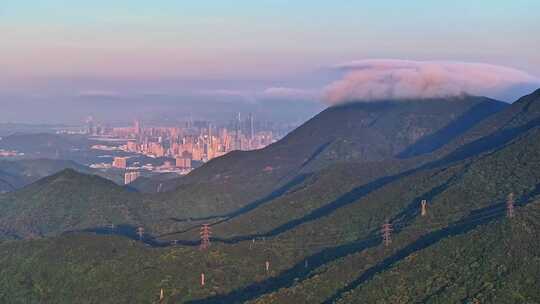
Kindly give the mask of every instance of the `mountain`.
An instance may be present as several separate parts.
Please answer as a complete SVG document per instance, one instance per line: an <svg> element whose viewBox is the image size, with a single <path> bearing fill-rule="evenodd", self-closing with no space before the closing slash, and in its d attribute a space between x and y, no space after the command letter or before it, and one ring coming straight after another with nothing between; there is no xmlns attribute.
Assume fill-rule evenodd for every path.
<svg viewBox="0 0 540 304"><path fill-rule="evenodd" d="M400 162L342 163L321 171L274 199L262 203L251 209L247 208L224 218L211 219L216 225L216 236L226 238L239 237L239 232L256 236L275 233L313 219L317 219L343 206L353 204L362 197L389 187L395 182L406 180L425 173L446 168L455 164L459 164L503 148L508 144L540 126L540 90L519 100L511 106L483 121L432 153L425 163L416 167L400 169ZM169 238L193 238L198 236L189 233L194 231L187 229L181 229L181 236L173 234Z"/></svg>
<svg viewBox="0 0 540 304"><path fill-rule="evenodd" d="M178 174L174 173L160 173L155 175L149 176L142 176L138 178L133 182L129 184L129 187L143 193L150 193L165 192L172 191L180 185Z"/></svg>
<svg viewBox="0 0 540 304"><path fill-rule="evenodd" d="M73 149L80 149L88 145L88 141L82 136L71 136L48 133L31 133L27 134L14 134L4 137L0 141L0 149L14 150L28 154L34 154L38 155L42 153L42 157L48 157L53 156L62 151L69 151Z"/></svg>
<svg viewBox="0 0 540 304"><path fill-rule="evenodd" d="M4 137L0 138L0 149L15 151L21 153L16 159L48 159L71 160L81 164L87 164L94 163L102 159L99 158L101 152L98 150L91 149L91 145L100 143L89 138L85 135L71 134L35 133L21 134L17 133Z"/></svg>
<svg viewBox="0 0 540 304"><path fill-rule="evenodd" d="M535 303L540 299L540 295L529 287L534 284L537 271L521 272L540 252L538 247L526 246L526 241L538 233L538 226L530 223L538 221L540 194L540 152L540 128L537 126L499 149L475 158L458 162L450 166L416 173L361 197L354 202L318 218L305 220L300 225L292 226L278 235L280 239L298 240L297 255L307 252L309 262L318 266L307 273L295 272L300 281L281 284L252 294L245 299L261 297L255 303L294 303L308 298L317 303L331 303L343 298L344 303L354 303L359 296L363 299L371 294L370 300L376 299L383 303L404 303L415 302L444 303L467 302L468 297L482 293L484 286L476 283L483 282L521 285L522 289L509 301L480 301L492 303ZM520 215L508 231L507 223L502 222L507 233L497 235L499 224L482 228L484 224L496 223L504 218L507 195L513 191ZM382 246L379 232L386 219L393 224L394 232L390 249ZM432 273L432 277L440 278L434 282L421 276L411 282L405 279L421 269ZM401 289L382 289L381 280L385 277L393 278ZM309 254L320 243L333 244L334 250L325 249L319 254ZM425 218L419 215L421 199L428 199L428 210ZM497 265L508 252L514 252L520 258ZM492 267L507 267L500 278L493 277ZM416 269L396 270L402 264L415 264ZM492 297L498 290L488 289L481 299ZM467 268L473 263L480 264L476 273ZM349 243L340 246L340 239L349 239ZM449 270L464 276L446 275ZM443 262L458 259L453 265ZM380 277L379 284L371 284ZM485 235L475 231L491 232ZM470 247L460 247L464 243ZM429 256L434 250L438 253ZM226 297L215 297L222 300Z"/></svg>
<svg viewBox="0 0 540 304"><path fill-rule="evenodd" d="M66 169L62 171L40 180L20 190L0 195L0 229L6 235L13 238L34 237L53 235L72 230L78 230L96 227L105 227L113 223L133 224L139 221L137 211L139 206L134 194L106 179L93 175L82 174L72 169Z"/></svg>
<svg viewBox="0 0 540 304"><path fill-rule="evenodd" d="M0 193L3 193L13 191L23 186L25 182L26 181L19 176L7 173L8 172L0 171Z"/></svg>
<svg viewBox="0 0 540 304"><path fill-rule="evenodd" d="M28 159L26 160L0 160L0 192L6 192L16 190L32 183L40 179L58 172L64 169L70 168L82 173L90 174L93 171L89 168L72 161L67 160L45 159ZM4 181L7 187L2 187L1 181Z"/></svg>
<svg viewBox="0 0 540 304"><path fill-rule="evenodd" d="M186 230L201 221L226 219L232 223L241 223L243 218L252 218L253 213L265 214L279 209L284 214L274 221L256 221L261 225L265 223L267 228L305 215L359 186L388 175L396 174L420 163L416 160L402 160L398 155L408 147L438 132L444 132L446 139L456 138L505 107L503 103L479 97L398 102L383 102L379 104L356 103L327 109L280 141L262 150L247 152L234 152L210 162L185 178L165 182L178 185L175 190L156 194L127 194L129 201L120 198L116 201L131 212L108 218L108 209L96 210L88 206L109 206L100 200L111 201L105 195L99 196L75 185L59 187L55 179L47 179L40 183L16 192L9 196L0 197L0 201L19 202L8 206L11 213L4 212L1 222L5 230L18 237L57 234L68 230L101 229L111 223L128 225L143 224L151 234L178 237L174 232ZM80 185L86 184L104 193L117 193L118 187L97 179L88 179L68 171ZM68 219L72 217L87 220L65 225L60 219L48 220L45 216L34 222L41 207ZM65 209L66 198L77 196L80 207ZM302 202L306 200L313 203L300 205L298 210L287 209L285 202ZM43 189L55 188L47 195L33 196L36 188ZM54 177L67 180L61 174ZM264 228L255 226L253 231ZM432 148L440 143L435 141ZM252 226L244 223L245 228ZM87 212L93 212L89 218Z"/></svg>
<svg viewBox="0 0 540 304"><path fill-rule="evenodd" d="M507 104L486 98L467 96L468 97L397 102L393 101L373 103L351 103L326 109L279 141L261 150L244 152L236 151L211 161L174 183L179 187L169 195L169 204L174 204L186 197L191 197L189 191L195 187L204 188L209 197L202 197L186 202L198 210L193 216L203 217L215 214L224 214L247 205L283 189L295 183L304 176L344 161L367 163L400 160L403 153L412 153L411 146L424 139L423 149L430 151L459 136L487 118L505 108ZM408 166L415 166L419 161L407 159Z"/></svg>
<svg viewBox="0 0 540 304"><path fill-rule="evenodd" d="M536 201L522 211L516 219L509 220L499 220L473 230L463 235L450 237L428 248L423 249L407 258L392 265L363 284L354 283L356 286L338 295L337 303L356 303L359 297L368 303L383 299L393 303L409 303L413 302L436 303L476 302L481 303L536 303L540 298L537 286L537 280L540 275L540 261L537 256L540 251L536 236L540 229L538 222L540 218L540 201Z"/></svg>
<svg viewBox="0 0 540 304"><path fill-rule="evenodd" d="M179 238L177 244L154 243L150 236L143 236L144 245L133 235L127 237L108 235L115 232L73 233L35 240L7 241L0 244L0 301L8 303L96 303L158 302L159 291L163 288L166 303L357 303L359 298L366 302L395 303L423 302L428 303L540 303L537 286L540 249L536 241L540 228L540 128L539 117L540 96L532 94L500 112L498 120L485 119L432 152L418 166L393 173L378 172L386 161L346 162L327 166L294 185L280 195L222 222L212 225L213 236L210 249L203 251L184 239L190 232L173 234L170 239ZM381 229L384 223L392 224L391 243L384 245ZM514 217L507 216L507 200L510 193L514 193ZM426 215L421 214L421 202L428 201ZM190 222L195 232L199 229L199 222ZM200 286L201 273L205 274L205 287ZM378 171L365 175L357 173L363 170ZM382 175L374 181L367 176ZM101 184L108 181L99 179L92 182ZM88 178L67 175L68 179Z"/></svg>

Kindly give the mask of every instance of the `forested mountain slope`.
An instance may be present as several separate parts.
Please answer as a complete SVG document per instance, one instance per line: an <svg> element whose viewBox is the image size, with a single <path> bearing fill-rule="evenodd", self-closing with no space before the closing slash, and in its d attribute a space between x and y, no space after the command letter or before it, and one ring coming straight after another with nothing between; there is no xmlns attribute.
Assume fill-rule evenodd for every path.
<svg viewBox="0 0 540 304"><path fill-rule="evenodd" d="M540 303L540 296L537 291L539 248L534 241L540 233L538 224L540 185L540 125L537 121L540 98L531 95L498 114L509 118L475 137L469 134L484 126L478 124L449 142L464 140L462 144L414 167L389 173L379 170L379 162L370 162L371 168L363 162L343 162L318 171L293 185L281 194L212 226L214 234L209 250L200 251L195 243L183 242L198 232L200 222L186 223L193 226L193 231L165 236L167 243L155 243L151 235L143 235L141 243L134 234L128 238L102 234L117 233L114 229L96 234L76 233L46 239L3 242L0 248L0 299L12 303L69 303L76 299L81 303L124 303L157 301L159 290L164 289L166 303L321 303L344 302L406 303L411 302L446 303L464 302ZM385 244L381 232L384 222L392 226L391 243ZM510 193L514 194L514 217L507 217L507 200ZM152 206L141 206L156 214L168 205ZM421 200L427 200L427 213L421 216ZM200 286L201 273L205 273L205 287ZM373 181L364 176L381 174ZM446 144L427 155L447 148ZM376 172L363 175L362 170Z"/></svg>

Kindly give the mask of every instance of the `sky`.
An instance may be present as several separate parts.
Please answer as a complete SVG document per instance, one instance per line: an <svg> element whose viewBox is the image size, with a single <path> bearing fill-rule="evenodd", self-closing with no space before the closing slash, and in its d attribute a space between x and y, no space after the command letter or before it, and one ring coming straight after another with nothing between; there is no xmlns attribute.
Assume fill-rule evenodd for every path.
<svg viewBox="0 0 540 304"><path fill-rule="evenodd" d="M17 0L0 3L0 103L6 109L0 113L0 121L49 122L64 120L71 122L82 121L87 114L113 120L122 112L127 121L144 113L184 115L189 111L209 116L209 105L219 104L230 110L256 111L275 119L285 115L287 120L303 120L328 105L328 92L340 85L352 91L338 96L359 97L367 96L350 93L357 92L358 78L344 86L342 82L355 77L335 66L366 60L409 61L424 67L444 63L442 69L448 70L446 63L467 64L472 70L484 64L513 69L511 75L522 72L508 87L528 82L526 88L533 87L540 76L539 0L374 1L280 1L260 1L101 0L85 1L63 0ZM283 113L284 103L295 103L293 113ZM515 97L501 92L500 96L511 100ZM380 77L396 76L395 70Z"/></svg>

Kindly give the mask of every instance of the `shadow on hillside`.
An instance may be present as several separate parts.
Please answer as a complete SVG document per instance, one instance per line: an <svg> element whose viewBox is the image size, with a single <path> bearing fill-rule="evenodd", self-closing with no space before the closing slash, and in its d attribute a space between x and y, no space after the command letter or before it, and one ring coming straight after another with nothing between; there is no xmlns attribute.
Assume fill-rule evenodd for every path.
<svg viewBox="0 0 540 304"><path fill-rule="evenodd" d="M93 233L101 235L117 235L125 237L133 240L140 241L149 246L154 247L166 247L174 245L172 241L162 241L154 237L149 234L145 234L141 237L138 235L137 230L138 227L125 224L117 225L113 228L109 227L97 227L74 231L70 231L65 233L79 233L77 232ZM178 245L190 246L194 246L199 245L199 241L180 240L173 242Z"/></svg>
<svg viewBox="0 0 540 304"><path fill-rule="evenodd" d="M9 190L5 192L9 192L17 190L17 188L11 183L4 179L1 179L0 177L0 184L2 184L6 185Z"/></svg>
<svg viewBox="0 0 540 304"><path fill-rule="evenodd" d="M414 174L421 171L444 167L452 164L489 151L494 152L525 133L531 129L540 125L540 118L519 127L501 130L465 145L441 159L430 162L416 168L394 175L383 177L356 188L336 199L328 204L316 209L304 216L290 221L264 233L254 234L234 237L226 239L215 239L227 243L234 243L260 237L272 237L287 231L305 223L313 221L327 215L340 208L356 202L363 197L397 180Z"/></svg>
<svg viewBox="0 0 540 304"><path fill-rule="evenodd" d="M501 130L465 145L441 159L433 161L416 168L394 175L383 177L354 189L338 198L328 204L314 210L300 218L294 219L271 230L263 233L245 235L228 238L212 238L212 241L233 244L243 241L259 238L272 237L281 234L298 226L318 219L328 215L340 208L356 202L363 197L395 181L422 171L446 166L489 151L493 152L503 147L510 142L535 127L540 126L540 117L526 124L519 127ZM226 217L212 225L221 223L252 210L284 194L290 189L304 181L309 175L301 175L265 197L226 215L203 218L192 220L206 220ZM147 235L143 241L148 245L159 247L171 245L171 241L161 241L157 238L181 233L199 228L198 224L183 231L154 236ZM130 231L119 231L114 233L134 239L138 239L135 233L135 227L130 227ZM99 227L85 230L89 232L100 233L112 233L106 228ZM177 244L192 246L197 245L199 241L177 240Z"/></svg>
<svg viewBox="0 0 540 304"><path fill-rule="evenodd" d="M304 161L300 167L300 170L304 168L325 150L332 142L333 141L328 141L317 148L314 153Z"/></svg>
<svg viewBox="0 0 540 304"><path fill-rule="evenodd" d="M366 234L366 238L335 247L327 248L306 258L293 266L276 277L270 278L260 283L255 283L241 289L232 292L226 295L190 302L191 303L223 303L245 301L253 299L267 293L276 291L281 288L286 288L291 286L295 283L302 281L309 278L312 271L323 265L336 260L345 256L378 246L382 243L378 227ZM451 181L448 181L442 185L421 195L413 200L404 210L393 218L390 222L396 222L406 215L409 220L412 220L414 216L418 214L418 205L422 198L430 200L447 188ZM404 225L403 220L400 224Z"/></svg>
<svg viewBox="0 0 540 304"><path fill-rule="evenodd" d="M327 263L335 260L341 257L376 246L381 243L380 237L372 236L371 238L350 243L335 247L325 249L318 253L310 256L281 273L276 277L272 277L258 283L254 283L247 286L224 295L220 295L204 299L191 301L187 303L238 303L250 300L267 293L275 291L281 288L289 287L299 280L308 278L313 270ZM306 261L309 261L308 267L306 267Z"/></svg>
<svg viewBox="0 0 540 304"><path fill-rule="evenodd" d="M368 281L377 274L388 269L397 263L415 252L426 248L436 243L442 239L467 233L477 227L498 219L506 217L506 202L491 205L487 207L471 211L467 217L463 219L451 224L444 228L434 231L423 236L414 242L401 249L389 257L367 270L360 276L343 288L338 291L323 303L328 304L333 303L340 298L346 293L351 291ZM518 199L515 205L522 207L533 202L530 200L540 193L540 184L538 184L534 190Z"/></svg>
<svg viewBox="0 0 540 304"><path fill-rule="evenodd" d="M353 290L359 286L372 278L377 274L391 267L398 262L416 252L426 248L436 243L445 238L455 236L466 233L481 225L486 224L496 219L502 218L505 214L503 209L496 215L489 217L482 218L478 220L475 218L484 213L479 212L449 226L427 234L410 244L399 250L376 265L363 272L361 276L356 279L327 299L323 303L328 304L333 303L340 298L346 293Z"/></svg>
<svg viewBox="0 0 540 304"><path fill-rule="evenodd" d="M298 226L318 219L328 215L340 208L356 202L363 197L397 180L414 174L423 170L435 169L441 167L447 166L453 163L490 151L494 152L531 129L540 125L540 118L519 127L501 130L465 145L441 159L433 161L416 168L394 175L383 177L354 189L338 198L326 205L314 210L301 218L294 219L271 230L263 233L252 234L227 238L212 238L213 241L232 244L256 238L272 237L281 234ZM205 218L193 219L191 220L206 220L220 218L226 218L214 223L213 225L221 223L252 210L284 194L290 189L304 181L309 175L301 175L269 195L246 206L228 214L224 215ZM170 233L154 237L148 236L145 243L154 246L166 246L171 243L168 241L159 241L158 238L181 233L191 230L199 228L198 224L183 231ZM177 243L187 245L197 245L198 241L178 240ZM139 239L134 235L135 227L132 232L126 233L116 233L135 239ZM94 228L86 231L99 233L107 230L107 228Z"/></svg>
<svg viewBox="0 0 540 304"><path fill-rule="evenodd" d="M184 240L164 241L159 239L163 237L185 233L195 229L199 229L200 225L193 226L181 231L177 231L165 234L154 236L146 234L141 239L137 233L137 227L131 225L123 224L114 227L114 230L110 227L95 227L77 231L73 231L67 232L87 232L105 235L110 234L120 235L135 240L143 241L146 244L155 247L161 247L170 246L174 243L179 245L194 246L199 245L199 241ZM262 205L279 197L308 178L312 174L304 174L298 176L288 183L265 197L247 205L228 214L201 218L179 219L172 219L179 222L200 221L226 218L211 224L214 225L218 224L254 209ZM215 241L218 239L213 239L211 240Z"/></svg>
<svg viewBox="0 0 540 304"><path fill-rule="evenodd" d="M444 158L439 161L435 161L431 166L437 166L444 164L458 161L492 150L503 147L511 141L535 127L540 126L540 117L518 127L500 130L487 136L481 138L459 148Z"/></svg>
<svg viewBox="0 0 540 304"><path fill-rule="evenodd" d="M447 165L486 152L502 148L509 142L540 124L540 118L517 128L502 130L473 142L443 158L397 175L382 178L355 189L329 204L314 211L302 218L291 221L263 234L244 236L221 240L226 243L234 243L256 237L274 236L302 224L324 216L339 208L356 201L368 193L398 179L412 174L422 170L431 169ZM331 297L327 302L329 303L338 298L344 293L355 288L376 274L391 266L396 262L416 251L426 248L444 238L468 232L478 226L500 217L504 216L504 204L496 204L486 208L471 211L466 218L439 230L427 234L370 269L357 279ZM279 276L260 283L251 285L226 295L212 297L190 303L220 303L232 301L244 301L284 287L290 286L300 277L306 278L310 271L317 265L322 265L331 261L322 257L331 257L338 258L379 244L380 240L372 239L368 242L366 241L361 245L357 242L329 249L308 258L311 264L309 268L301 270L303 263L299 263ZM419 197L392 220L401 225L395 232L401 231L418 213ZM423 195L428 199L443 191L452 181L448 182ZM523 206L525 197L517 204Z"/></svg>
<svg viewBox="0 0 540 304"><path fill-rule="evenodd" d="M463 134L487 118L508 106L506 104L489 101L485 101L476 105L442 129L417 141L417 142L398 154L397 157L402 159L414 157L434 152L435 151L459 136Z"/></svg>
<svg viewBox="0 0 540 304"><path fill-rule="evenodd" d="M322 266L345 256L378 246L383 242L378 234L378 229L368 234L367 238L342 245L325 249L320 252L310 256L275 277L270 278L262 282L252 284L224 295L218 295L204 299L187 302L193 304L226 303L235 303L248 301L283 288L288 288L299 282L311 277L313 271ZM504 203L472 211L463 219L450 224L444 228L428 233L366 271L358 278L329 298L325 303L331 303L346 292L352 290L378 273L386 269L411 254L434 244L444 238L465 233L479 226L504 216ZM403 230L403 225L396 233ZM445 191L441 187L438 192ZM425 196L430 195L429 191ZM413 203L419 200L415 199Z"/></svg>
<svg viewBox="0 0 540 304"><path fill-rule="evenodd" d="M313 174L302 174L297 176L292 180L263 198L254 201L250 203L245 206L226 214L195 218L180 219L176 218L169 218L172 220L178 222L203 221L219 219L210 225L214 225L222 223L243 214L255 209L264 204L271 201L276 199L303 182ZM158 237L163 237L171 235L181 234L190 231L194 229L197 229L201 226L197 225L186 229L185 230L173 232L157 236Z"/></svg>

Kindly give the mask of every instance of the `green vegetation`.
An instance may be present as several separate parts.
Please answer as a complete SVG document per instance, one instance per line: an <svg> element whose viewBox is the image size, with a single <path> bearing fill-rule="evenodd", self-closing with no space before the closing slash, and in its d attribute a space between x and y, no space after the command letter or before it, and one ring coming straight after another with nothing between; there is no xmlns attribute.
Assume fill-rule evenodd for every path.
<svg viewBox="0 0 540 304"><path fill-rule="evenodd" d="M404 228L394 236L394 241L389 251L379 247L361 249L313 270L312 275L290 287L278 290L260 298L256 303L287 303L302 302L304 298L316 303L322 302L337 294L335 300L346 295L339 292L386 260L398 255L399 251L415 244L422 244L422 236L432 231L443 229L467 215L470 211L492 206L505 201L506 194L515 189L523 201L531 202L539 193L540 177L539 173L540 160L539 147L540 130L537 128L523 138L501 150L466 164L461 164L442 170L436 174L427 174L399 181L376 192L355 204L350 205L321 220L297 228L293 236L302 239L308 237L317 238L317 231L333 231L332 235L349 235L346 229L353 227L360 231L370 231L379 228L386 216L395 220L396 225L400 224L397 208L407 208L404 204L415 198L429 198L428 216L424 218L416 216L406 224ZM391 300L380 293L380 286L370 291L380 303L391 303L398 298L409 299L396 290ZM445 269L431 264L435 276L445 274ZM489 249L481 246L474 258L479 260ZM399 262L416 256L416 250L398 258ZM528 234L537 235L539 226L525 228ZM524 252L531 259L540 254L536 246L536 251ZM363 291L347 299L352 303L360 295L365 296ZM539 213L520 211L525 214L538 218ZM504 236L491 235L492 240L501 240ZM538 202L524 209L538 208ZM517 162L513 160L517 155L524 157ZM368 277L366 282L362 281L358 288L370 282ZM422 302L423 298L418 296L413 302ZM397 278L404 277L404 273L396 273ZM446 186L442 188L433 183L437 182ZM465 289L464 282L460 282L458 286ZM441 250L437 254L444 255L447 251ZM424 192L426 188L439 191ZM353 223L348 225L344 223L344 219ZM398 281L405 285L411 282L405 281ZM504 215L504 208L497 214ZM540 300L537 294L534 303ZM434 261L444 257L433 257ZM474 218L491 218L479 216ZM389 284L391 290L395 285ZM477 242L473 238L470 243ZM540 271L533 267L532 271ZM319 239L325 234L319 234ZM286 234L280 236L286 238Z"/></svg>
<svg viewBox="0 0 540 304"><path fill-rule="evenodd" d="M243 152L237 151L211 161L193 172L180 182L191 190L194 184L209 188L203 190L210 198L204 196L194 196L193 202L188 201L189 207L187 213L193 208L197 208L194 217L228 213L250 203L289 183L302 174L316 172L339 162L359 162L364 163L396 160L397 155L416 142L419 138L443 132L446 139L454 138L501 109L505 107L504 103L480 97L460 98L423 101L367 103L355 103L327 109L316 116L278 142L258 151ZM184 186L169 195L169 203L175 203L191 196ZM418 165L418 159L405 161L403 167ZM429 140L426 144L430 148L436 148L438 144ZM457 129L452 123L462 126ZM387 165L395 166L394 162Z"/></svg>
<svg viewBox="0 0 540 304"><path fill-rule="evenodd" d="M113 183L97 176L81 174L71 169L67 169L37 182L23 189L25 191L18 191L0 196L0 228L8 235L14 237L33 237L55 235L67 231L105 226L111 223L118 223L133 224L139 221L135 208L131 208L131 199L134 195Z"/></svg>
<svg viewBox="0 0 540 304"><path fill-rule="evenodd" d="M445 239L435 245L407 257L352 291L341 295L341 300L337 303L357 303L359 299L368 303L409 303L413 302L432 303L506 303L537 303L540 299L540 292L537 288L540 276L540 248L537 237L540 230L540 200L519 211L517 216L510 220L504 219L476 229L466 234Z"/></svg>
<svg viewBox="0 0 540 304"><path fill-rule="evenodd" d="M539 303L540 294L536 288L540 274L540 247L535 243L540 230L540 97L539 91L493 116L463 128L447 128L450 119L435 125L439 111L450 111L450 105L433 103L412 103L410 113L403 104L353 105L329 109L278 143L258 152L238 152L213 161L179 183L176 191L151 195L132 192L99 177L85 175L68 170L44 179L22 190L0 196L0 230L10 237L53 236L34 240L3 241L0 245L0 303L156 303L160 288L165 290L165 303L409 303L413 302L440 303ZM200 223L213 222L214 237L209 251L200 251L194 246L183 245L152 247L126 237L109 235L114 230L96 230L100 234L63 232L106 227L110 222L132 229L142 224L149 234L163 240L195 240ZM504 203L509 192L515 193L517 204L515 218L505 218ZM395 229L390 247L381 243L380 227L387 220ZM364 128L377 137L370 140L371 145L363 150ZM427 216L419 215L419 204L423 198L429 201ZM444 144L428 136L437 132L445 137ZM206 274L206 287L200 287L200 273ZM336 130L322 129L332 123L340 127ZM209 216L204 219L182 220L188 217ZM413 111L424 113L414 119ZM268 274L265 269L266 260L270 263ZM428 126L434 128L420 134Z"/></svg>

